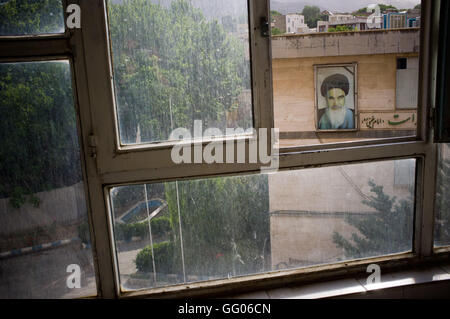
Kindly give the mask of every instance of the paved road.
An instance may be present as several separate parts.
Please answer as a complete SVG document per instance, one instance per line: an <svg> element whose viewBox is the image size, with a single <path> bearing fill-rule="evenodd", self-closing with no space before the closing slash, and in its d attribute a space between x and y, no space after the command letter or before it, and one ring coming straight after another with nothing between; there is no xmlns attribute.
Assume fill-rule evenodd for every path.
<svg viewBox="0 0 450 319"><path fill-rule="evenodd" d="M69 298L94 295L96 294L96 288L94 270L91 251L88 249L82 249L81 244L73 244L40 252L3 259L0 259L0 299L17 298ZM71 264L78 264L81 269L81 289L68 289L66 281L70 274L66 272L67 266Z"/></svg>

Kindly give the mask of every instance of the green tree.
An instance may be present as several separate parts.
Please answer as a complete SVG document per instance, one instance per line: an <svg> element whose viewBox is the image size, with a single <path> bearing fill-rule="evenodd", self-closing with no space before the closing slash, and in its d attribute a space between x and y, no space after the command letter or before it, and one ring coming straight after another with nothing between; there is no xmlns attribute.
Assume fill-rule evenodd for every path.
<svg viewBox="0 0 450 319"><path fill-rule="evenodd" d="M209 22L200 11L184 0L174 0L168 8L143 0L126 0L121 4L110 4L109 9L111 38L114 58L114 68L121 136L126 143L135 143L139 126L143 140L152 141L167 140L172 128L170 109L172 108L173 126L192 129L194 120L202 120L205 127L216 127L226 129L226 111L238 108L238 98L243 89L250 88L249 62L245 57L244 45L236 38L229 36L222 25L215 20ZM244 128L252 126L251 118L246 117L238 125ZM226 19L228 27L233 23Z"/></svg>
<svg viewBox="0 0 450 319"><path fill-rule="evenodd" d="M228 32L236 32L237 30L237 23L235 19L231 16L229 15L222 17L222 23L224 30L226 30Z"/></svg>
<svg viewBox="0 0 450 319"><path fill-rule="evenodd" d="M391 197L385 194L382 186L378 186L371 180L369 184L375 196L370 196L369 200L363 200L364 204L375 209L376 213L367 213L362 216L358 216L350 213L346 219L347 223L356 228L359 233L352 233L351 239L347 239L340 233L334 231L333 240L336 245L344 250L345 257L350 259L389 254L397 252L407 251L411 249L413 228L414 202L412 198L404 199L397 201L396 197Z"/></svg>
<svg viewBox="0 0 450 319"><path fill-rule="evenodd" d="M279 29L275 27L271 29L272 35L280 35L284 33Z"/></svg>
<svg viewBox="0 0 450 319"><path fill-rule="evenodd" d="M81 181L81 174L76 119L72 93L70 67L64 62L37 62L33 63L0 63L0 136L2 143L0 150L0 198L10 198L10 204L17 208L28 201L38 207L39 200L34 193L59 187L68 186ZM64 28L62 4L60 0L11 0L0 3L0 35L24 35L62 32Z"/></svg>
<svg viewBox="0 0 450 319"><path fill-rule="evenodd" d="M281 13L275 10L271 10L270 13L271 16L274 17L272 16L277 16L281 15Z"/></svg>
<svg viewBox="0 0 450 319"><path fill-rule="evenodd" d="M329 28L328 27L328 32L340 32L353 31L353 28L351 26L339 25L334 28L333 27Z"/></svg>
<svg viewBox="0 0 450 319"><path fill-rule="evenodd" d="M0 137L2 144L0 151L0 197L11 197L10 203L15 207L19 207L28 200L37 205L37 199L32 194L54 188L72 185L82 180L76 121L71 85L70 69L67 63L61 62L44 62L40 63L12 63L0 64L0 111L2 115L0 119Z"/></svg>
<svg viewBox="0 0 450 319"><path fill-rule="evenodd" d="M11 0L7 2L0 3L0 35L25 35L49 33L58 33L64 31L64 20L62 4L61 0Z"/></svg>
<svg viewBox="0 0 450 319"><path fill-rule="evenodd" d="M316 6L310 6L306 5L303 9L301 14L304 15L305 19L305 23L307 24L309 28L313 28L317 27L317 21L321 20L321 15L320 8Z"/></svg>
<svg viewBox="0 0 450 319"><path fill-rule="evenodd" d="M239 275L260 272L266 270L270 267L268 252L270 245L268 185L267 175L254 175L256 176L208 179L197 181L191 181L179 182L179 201L181 216L183 242L186 271L195 275L224 276L228 274ZM178 234L178 208L176 188L175 183L167 183L166 188L166 198L168 203L172 225L173 233ZM175 237L176 247L180 247L180 236Z"/></svg>

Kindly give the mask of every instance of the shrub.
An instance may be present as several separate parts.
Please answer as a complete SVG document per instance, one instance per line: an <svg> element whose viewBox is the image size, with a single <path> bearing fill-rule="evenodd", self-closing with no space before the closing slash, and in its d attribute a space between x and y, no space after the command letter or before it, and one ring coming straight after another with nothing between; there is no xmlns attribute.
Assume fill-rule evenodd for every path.
<svg viewBox="0 0 450 319"><path fill-rule="evenodd" d="M89 244L90 242L90 233L89 226L87 222L84 222L78 226L78 235L82 242L82 243L86 244Z"/></svg>
<svg viewBox="0 0 450 319"><path fill-rule="evenodd" d="M117 223L115 226L115 236L116 240L120 240L131 241L132 237L138 237L144 239L149 232L147 220L142 222L133 223L127 224ZM153 236L157 237L161 237L165 235L171 231L170 219L167 217L160 217L152 220L151 224Z"/></svg>
<svg viewBox="0 0 450 319"><path fill-rule="evenodd" d="M158 243L153 245L153 249L155 256L155 266L158 273L179 273L179 269L180 261L178 254L178 250L176 250L174 242L167 242ZM139 252L137 256L135 261L136 267L139 272L147 272L145 273L153 272L153 268L152 253L151 246L147 246Z"/></svg>
<svg viewBox="0 0 450 319"><path fill-rule="evenodd" d="M132 228L131 224L119 224L119 223L115 225L115 238L116 240L120 240L131 241L133 235L132 232Z"/></svg>
<svg viewBox="0 0 450 319"><path fill-rule="evenodd" d="M134 223L129 225L131 234L131 236L140 237L138 238L144 239L144 238L148 233L149 232L148 227L148 223L146 222L143 222L139 223Z"/></svg>
<svg viewBox="0 0 450 319"><path fill-rule="evenodd" d="M151 221L152 233L156 236L162 236L170 232L171 230L170 218L168 217L160 217L156 218Z"/></svg>

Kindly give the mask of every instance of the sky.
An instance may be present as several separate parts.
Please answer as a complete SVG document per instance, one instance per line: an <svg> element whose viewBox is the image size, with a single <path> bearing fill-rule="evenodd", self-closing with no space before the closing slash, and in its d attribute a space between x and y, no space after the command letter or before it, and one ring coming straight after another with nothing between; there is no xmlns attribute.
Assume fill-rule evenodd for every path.
<svg viewBox="0 0 450 319"><path fill-rule="evenodd" d="M408 9L413 7L421 2L420 0L270 0L285 3L298 3L302 2L307 3L312 3L322 8L334 11L346 11L351 12L361 8L365 7L370 4L375 3L380 3L385 4L392 5L400 9L404 8Z"/></svg>

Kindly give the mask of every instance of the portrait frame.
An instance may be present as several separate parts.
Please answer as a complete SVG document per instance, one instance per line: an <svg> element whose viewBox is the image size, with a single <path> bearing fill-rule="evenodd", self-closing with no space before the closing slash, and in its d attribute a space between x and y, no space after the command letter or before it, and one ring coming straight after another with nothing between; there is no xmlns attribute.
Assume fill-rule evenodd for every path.
<svg viewBox="0 0 450 319"><path fill-rule="evenodd" d="M316 132L353 132L358 131L358 127L359 123L358 118L358 89L357 62L348 62L350 63L320 64L315 64L314 67L315 108L315 124ZM348 81L348 93L345 97L345 107L352 112L353 124L353 128L325 128L321 127L321 120L325 113L328 106L327 99L322 94L322 85L325 79L336 74L344 75ZM347 113L344 118L347 124L348 120Z"/></svg>

